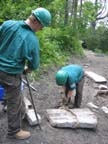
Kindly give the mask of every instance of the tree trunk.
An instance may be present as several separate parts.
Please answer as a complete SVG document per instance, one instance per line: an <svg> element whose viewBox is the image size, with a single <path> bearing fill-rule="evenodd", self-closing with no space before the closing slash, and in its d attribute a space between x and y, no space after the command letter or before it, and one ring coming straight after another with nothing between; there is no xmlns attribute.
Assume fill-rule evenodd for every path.
<svg viewBox="0 0 108 144"><path fill-rule="evenodd" d="M65 9L65 16L64 21L64 25L67 25L68 23L68 12L69 14L68 7L68 0L66 0Z"/></svg>

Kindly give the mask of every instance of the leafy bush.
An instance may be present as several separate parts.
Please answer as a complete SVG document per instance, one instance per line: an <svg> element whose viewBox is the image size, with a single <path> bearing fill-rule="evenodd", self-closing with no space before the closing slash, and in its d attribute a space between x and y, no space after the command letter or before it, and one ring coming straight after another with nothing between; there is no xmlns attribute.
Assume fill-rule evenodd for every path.
<svg viewBox="0 0 108 144"><path fill-rule="evenodd" d="M61 51L61 50L58 43L56 41L52 40L52 29L50 28L44 28L42 32L38 32L38 35L40 40L40 44L41 50L40 48L41 60L41 64L45 66L53 64L57 65L61 65L65 62L66 58L66 54Z"/></svg>
<svg viewBox="0 0 108 144"><path fill-rule="evenodd" d="M86 34L86 37L82 38L86 41L87 45L87 49L89 49L95 52L100 52L107 53L108 51L107 44L108 46L108 40L107 42L108 34L108 28L104 27L99 26L101 27L99 27L95 30L90 28L90 30L89 28Z"/></svg>
<svg viewBox="0 0 108 144"><path fill-rule="evenodd" d="M99 47L98 47L102 52L107 53L108 53L108 29L106 29L101 35L100 44L99 42Z"/></svg>
<svg viewBox="0 0 108 144"><path fill-rule="evenodd" d="M54 29L56 28L51 28L49 32L49 36L48 37L49 41L51 41L51 42L55 44L53 45L57 45L58 49L59 49L63 52L66 52L72 54L72 53L75 54L73 53L79 54L77 53L81 54L82 52L81 46L78 39L74 36L73 37L73 32L72 27L68 26L63 26L65 27L61 27ZM47 34L48 36L48 33Z"/></svg>

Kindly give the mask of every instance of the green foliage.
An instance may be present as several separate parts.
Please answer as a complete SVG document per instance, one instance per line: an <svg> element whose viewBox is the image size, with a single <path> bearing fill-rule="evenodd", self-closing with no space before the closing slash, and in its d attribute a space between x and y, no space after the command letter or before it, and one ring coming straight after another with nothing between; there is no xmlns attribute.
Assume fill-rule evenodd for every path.
<svg viewBox="0 0 108 144"><path fill-rule="evenodd" d="M65 3L65 0L53 0L49 6L49 8L52 14L52 27L56 28L60 26L60 27L64 25L64 17L65 11L64 7Z"/></svg>
<svg viewBox="0 0 108 144"><path fill-rule="evenodd" d="M74 53L72 54L76 53L77 55L77 53L81 54L83 53L82 50L81 46L78 39L76 37L72 36L72 34L73 32L71 27L64 27L60 28L49 28L49 29L47 28L44 32L40 33L41 46L43 47L46 47L46 49L44 48L41 50L45 56L46 59L46 55L48 52L48 57L51 56L50 58L56 57L56 59L61 58L62 60L61 54L63 57L64 53L63 55L64 51L66 53ZM46 53L43 52L45 51ZM43 57L42 60L44 59Z"/></svg>
<svg viewBox="0 0 108 144"><path fill-rule="evenodd" d="M55 41L53 41L51 37L52 37L52 34L53 32L51 28L44 28L42 32L38 32L38 36L40 40L40 44L41 48L40 53L41 51L41 64L45 67L47 67L47 65L56 64L54 65L59 65L63 64L66 59L65 55L66 56L61 50L59 47L58 43Z"/></svg>
<svg viewBox="0 0 108 144"><path fill-rule="evenodd" d="M73 43L73 50L74 54L83 55L84 54L83 51L80 41L75 37L74 36L72 41Z"/></svg>
<svg viewBox="0 0 108 144"><path fill-rule="evenodd" d="M10 19L14 19L18 20L20 19L24 19L30 15L31 11L37 7L37 5L35 1L36 0L27 1L29 0L12 0L14 1L10 0L7 0L3 1L3 0L1 1L0 12L1 10L0 17L1 21L9 20Z"/></svg>
<svg viewBox="0 0 108 144"><path fill-rule="evenodd" d="M71 33L68 28L67 28L63 27L65 28L60 28L52 29L52 33L50 37L51 41L55 41L58 45L61 50L65 50L66 51L70 50L70 49L72 46L72 39L70 37L70 33Z"/></svg>
<svg viewBox="0 0 108 144"><path fill-rule="evenodd" d="M91 23L92 23L96 21L97 14L98 10L102 7L102 4L101 3L97 3L96 5L91 1L87 1L83 3L82 8L82 14L80 18L79 16L77 21L78 23L78 28L79 32L83 33L84 32L86 31L86 28L87 30Z"/></svg>
<svg viewBox="0 0 108 144"><path fill-rule="evenodd" d="M101 32L101 37L100 42L98 46L98 50L99 48L102 52L107 53L108 53L108 27L106 30L105 28L105 32L104 30L102 34Z"/></svg>
<svg viewBox="0 0 108 144"><path fill-rule="evenodd" d="M96 29L96 30L89 28L87 32L86 33L86 37L83 39L86 41L87 45L87 49L89 49L95 52L101 53L99 52L107 53L108 51L107 44L108 46L108 40L107 42L108 36L108 28L102 26L101 28L101 26Z"/></svg>
<svg viewBox="0 0 108 144"><path fill-rule="evenodd" d="M100 6L99 5L95 6L94 3L90 2L85 2L83 5L83 18L86 23L89 23L96 20L97 11L96 11ZM87 25L86 24L86 26L87 26Z"/></svg>

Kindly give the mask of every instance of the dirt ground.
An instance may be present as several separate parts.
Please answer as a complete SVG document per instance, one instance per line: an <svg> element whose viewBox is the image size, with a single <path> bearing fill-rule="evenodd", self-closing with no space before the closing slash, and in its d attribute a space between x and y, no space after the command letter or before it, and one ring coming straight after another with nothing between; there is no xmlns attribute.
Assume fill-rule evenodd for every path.
<svg viewBox="0 0 108 144"><path fill-rule="evenodd" d="M97 86L99 85L94 82L94 81L87 77L85 79L82 104L81 106L82 108L87 107L87 102L92 102L98 106L99 110L95 111L96 117L97 115L98 121L97 127L95 130L91 129L83 129L79 128L75 129L65 129L55 128L51 126L46 117L46 109L50 109L55 107L60 99L60 96L58 86L56 85L54 77L55 73L59 68L55 67L50 67L49 70L42 75L39 81L38 81L32 84L36 88L37 92L32 91L35 104L37 112L39 113L42 118L42 122L41 124L42 130L40 130L38 126L30 126L27 121L23 121L23 125L24 129L28 130L31 132L31 136L29 139L25 140L21 140L9 139L6 137L7 129L7 120L6 113L4 113L1 109L0 112L0 144L108 144L108 117L101 111L101 107L104 106L108 105L108 95L96 95L97 91ZM103 76L108 80L108 56L102 55L104 54L99 54L97 55L90 51L85 51L85 57L82 58L77 56L72 56L67 64L77 64L82 65L85 70L89 70L94 72ZM29 94L27 96L29 99Z"/></svg>

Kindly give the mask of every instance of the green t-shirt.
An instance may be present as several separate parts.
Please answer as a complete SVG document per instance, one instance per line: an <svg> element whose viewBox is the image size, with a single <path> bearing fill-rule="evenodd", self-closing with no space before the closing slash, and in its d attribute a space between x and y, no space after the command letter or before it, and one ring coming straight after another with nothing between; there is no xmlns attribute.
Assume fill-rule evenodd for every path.
<svg viewBox="0 0 108 144"><path fill-rule="evenodd" d="M3 71L7 73L14 74L19 74L23 72L25 64L26 62L29 69L33 70L37 68L38 68L40 59L39 48L39 42L37 37L36 36L34 31L23 21L16 21L11 20L4 22L0 27L0 71Z"/></svg>
<svg viewBox="0 0 108 144"><path fill-rule="evenodd" d="M72 64L74 65L70 65L62 67L62 70L66 72L67 72L68 76L67 82L66 85L70 90L72 90L76 88L76 84L80 81L84 74L84 71L82 67L78 65Z"/></svg>

